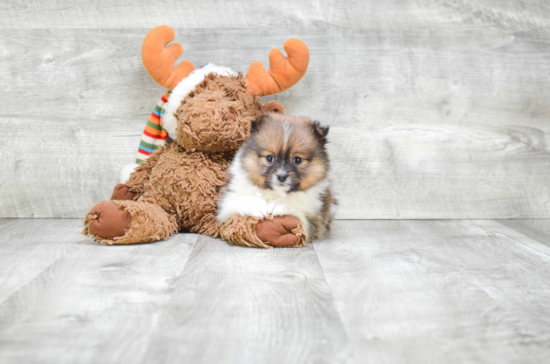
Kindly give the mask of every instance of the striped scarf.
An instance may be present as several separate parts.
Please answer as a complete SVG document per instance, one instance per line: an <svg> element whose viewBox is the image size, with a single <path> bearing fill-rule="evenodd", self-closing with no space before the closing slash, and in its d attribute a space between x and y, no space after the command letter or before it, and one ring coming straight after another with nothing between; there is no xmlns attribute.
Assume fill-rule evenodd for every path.
<svg viewBox="0 0 550 364"><path fill-rule="evenodd" d="M141 139L139 149L136 158L136 163L139 164L146 160L156 150L165 145L168 134L164 128L162 122L162 117L165 113L165 106L172 91L168 89L159 102L158 102L147 123ZM231 70L224 67L219 67L207 62L191 73L192 76L197 73L201 76L199 80L190 81L192 77L188 77L182 80L179 85L186 82L188 87L190 82L192 82L191 91L199 83L202 81L202 77L211 72L218 74L233 74L236 76L237 74ZM204 71L201 75L201 70Z"/></svg>
<svg viewBox="0 0 550 364"><path fill-rule="evenodd" d="M163 128L161 118L165 112L164 105L167 101L171 92L169 89L156 105L147 123L142 135L136 159L136 163L141 163L147 159L152 153L160 147L164 146L167 138L167 131Z"/></svg>

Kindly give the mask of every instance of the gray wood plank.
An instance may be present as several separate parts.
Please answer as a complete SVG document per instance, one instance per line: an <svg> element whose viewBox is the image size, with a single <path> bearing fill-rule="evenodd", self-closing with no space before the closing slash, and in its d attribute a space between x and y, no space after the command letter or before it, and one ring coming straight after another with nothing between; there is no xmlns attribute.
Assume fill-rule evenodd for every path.
<svg viewBox="0 0 550 364"><path fill-rule="evenodd" d="M357 362L396 363L401 362L474 363L491 362L514 363L540 363L550 360L549 342L550 310L545 303L550 299L550 257L533 249L522 241L520 234L511 237L503 234L498 223L492 225L467 221L338 221L335 226L332 238L314 245L336 304L353 345Z"/></svg>
<svg viewBox="0 0 550 364"><path fill-rule="evenodd" d="M546 245L497 221L336 221L331 237L301 249L263 250L233 247L211 238L181 233L165 242L130 246L109 246L97 244L78 235L79 220L20 220L0 225L0 310L0 363L49 362L63 363L188 362L377 362L461 363L466 362L538 363L550 361L550 317L547 303L550 298L550 254Z"/></svg>
<svg viewBox="0 0 550 364"><path fill-rule="evenodd" d="M10 218L0 218L0 226L7 224L15 220L16 219Z"/></svg>
<svg viewBox="0 0 550 364"><path fill-rule="evenodd" d="M145 124L143 120L103 119L94 120L72 119L64 119L4 118L0 117L0 128L7 133L0 137L0 141L5 149L0 165L4 172L0 177L0 216L41 217L50 217L54 216L68 218L83 217L94 203L110 198L111 193L119 178L120 172L124 165L133 162ZM30 129L43 140L52 141L45 144L31 142L26 138ZM17 122L18 128L9 127Z"/></svg>
<svg viewBox="0 0 550 364"><path fill-rule="evenodd" d="M365 130L365 126L345 127L332 127L329 150L332 157L334 188L341 203L336 216L341 219L419 219L543 217L550 215L550 206L546 199L550 186L547 182L550 170L550 155L543 145L548 132L516 125L500 125L496 122L492 125L477 126L431 125L395 125Z"/></svg>
<svg viewBox="0 0 550 364"><path fill-rule="evenodd" d="M523 224L509 224L505 221L515 221L513 220L475 220L476 225L489 231L496 236L505 236L508 238L526 246L540 253L550 256L550 246L549 235L540 231L528 228Z"/></svg>
<svg viewBox="0 0 550 364"><path fill-rule="evenodd" d="M217 240L202 236L197 243L177 284L176 290L167 307L159 318L159 325L152 335L145 362L170 362L181 361L197 363L294 363L315 362L332 363L349 362L350 349L347 336L344 330L314 251L311 245L301 249L263 250L230 246Z"/></svg>
<svg viewBox="0 0 550 364"><path fill-rule="evenodd" d="M413 127L408 126L401 131L387 132L382 129L359 133L359 127L332 127L330 150L332 157L334 187L341 206L337 211L337 218L421 218L546 216L550 214L549 207L544 198L550 187L546 182L550 177L550 154L532 149L533 145L524 143L517 139L519 127L496 127L484 131L474 127L438 127L428 131L421 125ZM0 216L47 217L81 217L96 202L109 198L123 166L133 160L143 127L143 120L98 120L91 122L83 120L43 120L36 125L35 119L0 118L0 126L5 126L6 133L0 135L6 150L0 166L4 172L0 179L3 183L0 192ZM68 134L59 143L49 146L28 142L28 127L46 139ZM503 149L483 151L494 147L495 138L501 139ZM538 133L531 129L522 134L525 139L536 137ZM465 144L461 146L453 144L452 137L460 137ZM16 121L22 128L8 127ZM541 188L529 188L536 185Z"/></svg>
<svg viewBox="0 0 550 364"><path fill-rule="evenodd" d="M535 240L540 243L545 245L550 248L550 219L512 219L508 220L498 220L499 223L512 229L530 238Z"/></svg>
<svg viewBox="0 0 550 364"><path fill-rule="evenodd" d="M21 220L21 224L3 226L1 232L3 238L8 237L8 247L0 245L1 278L0 292L9 291L9 295L0 304L0 363L50 362L63 363L130 363L139 362L144 354L158 314L171 296L197 236L189 234L179 234L167 241L157 243L128 246L114 246L100 245L73 233L80 226L77 220L50 220L51 224L44 225L44 220ZM13 276L33 277L25 282ZM16 291L11 283L15 279L19 280ZM57 252L56 260L52 259L53 252Z"/></svg>
<svg viewBox="0 0 550 364"><path fill-rule="evenodd" d="M245 73L252 61L259 60L268 65L268 53L271 48L280 47L288 37L300 37L310 46L311 61L306 75L296 86L277 96L291 114L306 113L316 118L340 125L362 124L368 130L373 127L397 124L460 125L481 125L494 123L533 126L544 120L550 107L545 101L550 92L545 86L549 79L550 35L546 33L511 37L508 32L495 28L464 27L459 29L451 26L434 29L408 29L389 32L382 29L344 29L327 25L319 28L279 27L268 29L191 29L174 27L178 40L186 49L181 59L189 59L198 66L208 62L226 66ZM6 102L1 115L52 116L119 118L148 117L164 90L150 79L141 63L140 50L143 39L149 28L135 29L82 29L0 30L0 44L4 50L0 57L0 74L6 82L0 93Z"/></svg>
<svg viewBox="0 0 550 364"><path fill-rule="evenodd" d="M523 31L548 28L550 13L548 3L542 0L528 1L472 0L452 1L407 1L397 0L380 2L372 0L357 1L313 0L294 1L290 0L282 0L275 3L235 0L223 1L219 0L197 3L189 1L180 1L168 0L161 3L139 0L128 3L114 3L108 0L100 0L75 4L69 0L51 2L35 0L26 1L8 0L2 3L1 9L4 16L0 28L118 28L151 27L161 24L176 24L182 27L196 27L217 28L221 27L244 28L278 27L293 24L316 25L331 24L336 26L362 29L399 27L406 28L461 21L481 25L491 24Z"/></svg>
<svg viewBox="0 0 550 364"><path fill-rule="evenodd" d="M494 338L500 340L500 346L509 345L520 357L516 360L512 357L503 357L503 361L529 362L542 363L550 360L550 314L547 303L550 299L550 252L548 247L502 226L498 221L484 220L474 220L471 225L465 225L458 234L456 229L449 229L450 222L435 222L427 226L419 222L414 223L415 228L410 229L417 233L425 232L439 241L462 243L471 243L475 249L467 249L457 268L468 267L460 272L478 287L498 305L498 310L484 312L485 322L490 322L489 327L495 327ZM513 334L507 339L503 339L502 334L508 331ZM476 231L476 227L482 228L481 232ZM405 222L410 227L412 222Z"/></svg>
<svg viewBox="0 0 550 364"><path fill-rule="evenodd" d="M324 23L318 27L287 25L265 29L215 29L175 28L186 50L185 56L199 65L210 61L245 71L252 60L266 61L270 47L279 47L288 36L300 36L311 46L311 62L309 73L292 89L275 97L293 114L307 114L332 126L330 150L333 161L335 190L342 205L337 218L501 218L550 217L550 206L547 202L550 157L546 142L550 129L545 116L549 114L550 40L547 32L510 33L506 23L470 24L460 17L443 26L420 28L398 28L347 29ZM94 202L108 198L122 166L133 160L146 119L163 91L150 80L139 61L139 47L147 29L0 29L0 76L7 81L0 91L0 98L7 101L0 114L0 142L5 157L0 160L0 217L82 217ZM534 28L543 23L533 19Z"/></svg>
<svg viewBox="0 0 550 364"><path fill-rule="evenodd" d="M83 238L80 234L81 223L77 220L39 219L34 220L26 219L16 219L7 224L0 224L0 303L3 302L42 273L58 260L78 249L77 241Z"/></svg>

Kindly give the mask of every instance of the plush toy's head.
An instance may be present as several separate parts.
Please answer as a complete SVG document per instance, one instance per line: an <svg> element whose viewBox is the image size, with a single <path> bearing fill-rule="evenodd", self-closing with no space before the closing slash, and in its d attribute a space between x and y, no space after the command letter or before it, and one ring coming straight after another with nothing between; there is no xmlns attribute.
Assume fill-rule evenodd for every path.
<svg viewBox="0 0 550 364"><path fill-rule="evenodd" d="M271 111L283 112L283 106L275 102L261 103L258 96L254 95L247 91L245 82L241 74L237 74L226 68L208 64L194 71L177 85L172 92L165 107L165 113L163 117L163 126L173 139L177 139L180 145L189 150L194 150L212 153L234 150L238 149L249 135L251 122L260 114Z"/></svg>
<svg viewBox="0 0 550 364"><path fill-rule="evenodd" d="M259 97L281 92L295 84L306 72L309 60L309 51L304 43L296 39L286 40L284 47L288 54L288 59L276 48L270 52L270 69L267 73L259 61L252 63L246 77L227 68L208 64L196 70L190 61L184 61L174 68L174 63L183 51L181 45L176 43L166 46L174 37L174 31L169 26L160 26L150 31L143 42L142 57L145 67L152 78L159 84L173 90L164 106L164 113L161 117L163 127L171 138L177 140L185 149L209 152L220 152L238 149L250 134L250 123L260 114L268 112L283 112L284 107L275 101L265 103L259 102Z"/></svg>

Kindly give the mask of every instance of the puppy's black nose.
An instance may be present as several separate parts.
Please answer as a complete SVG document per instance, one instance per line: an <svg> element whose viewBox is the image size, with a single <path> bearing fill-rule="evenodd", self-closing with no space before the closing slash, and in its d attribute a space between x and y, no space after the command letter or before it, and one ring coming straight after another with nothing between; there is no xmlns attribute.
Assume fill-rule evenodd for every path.
<svg viewBox="0 0 550 364"><path fill-rule="evenodd" d="M288 176L288 174L286 173L277 173L277 179L281 182L285 182Z"/></svg>

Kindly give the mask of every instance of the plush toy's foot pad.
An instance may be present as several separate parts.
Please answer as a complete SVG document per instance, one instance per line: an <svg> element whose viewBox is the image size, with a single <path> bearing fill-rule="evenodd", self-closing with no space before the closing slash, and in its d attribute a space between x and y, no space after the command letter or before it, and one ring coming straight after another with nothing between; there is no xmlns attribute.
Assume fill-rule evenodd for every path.
<svg viewBox="0 0 550 364"><path fill-rule="evenodd" d="M272 249L272 248L261 241L256 234L256 225L262 219L255 217L245 217L235 213L235 215L220 225L220 237L224 240L232 244L237 245L251 247Z"/></svg>
<svg viewBox="0 0 550 364"><path fill-rule="evenodd" d="M110 199L111 200L135 200L138 195L135 193L130 191L128 187L121 183L116 185L113 191L113 193Z"/></svg>
<svg viewBox="0 0 550 364"><path fill-rule="evenodd" d="M98 236L104 239L111 239L124 236L130 227L132 219L131 214L121 206L109 201L103 201L93 206L87 216L88 220L87 223L89 231L93 235Z"/></svg>
<svg viewBox="0 0 550 364"><path fill-rule="evenodd" d="M149 203L133 201L120 201L104 201L94 205L84 218L84 227L82 234L92 237L96 241L109 244L127 244L151 242L165 239L177 232L178 228L175 218L164 211L161 207Z"/></svg>
<svg viewBox="0 0 550 364"><path fill-rule="evenodd" d="M306 235L302 225L296 217L292 216L278 216L273 218L259 221L256 227L256 235L266 244L275 247L292 247L303 246L306 240Z"/></svg>

